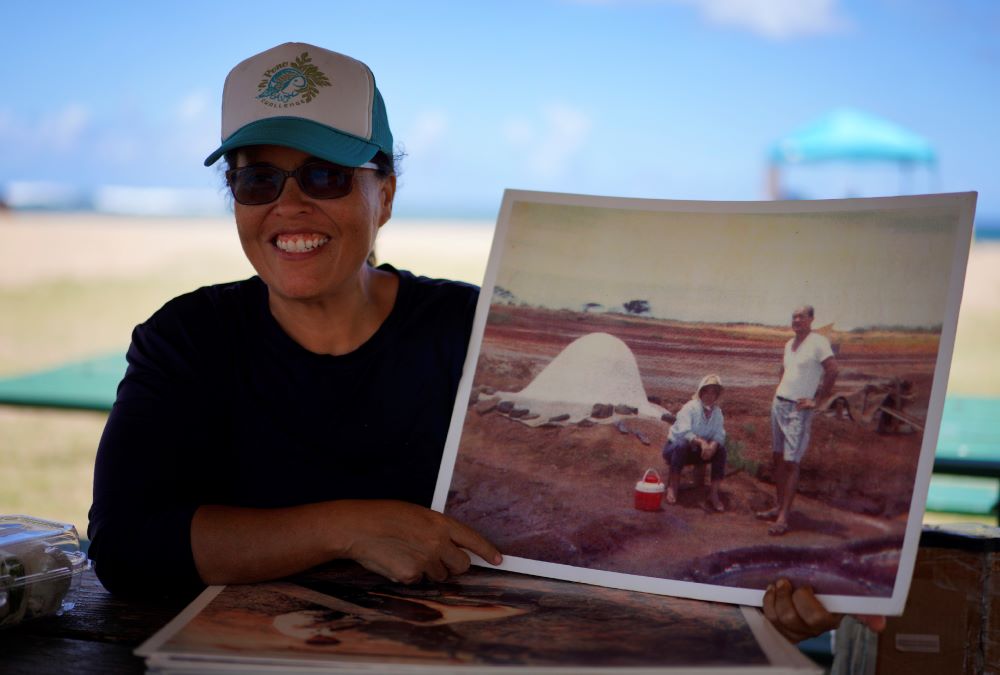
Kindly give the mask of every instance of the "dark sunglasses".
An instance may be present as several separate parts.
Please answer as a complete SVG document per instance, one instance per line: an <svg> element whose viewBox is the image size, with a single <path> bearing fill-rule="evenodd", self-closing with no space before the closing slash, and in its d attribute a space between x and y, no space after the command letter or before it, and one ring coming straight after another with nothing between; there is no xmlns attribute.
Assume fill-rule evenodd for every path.
<svg viewBox="0 0 1000 675"><path fill-rule="evenodd" d="M303 193L314 199L334 199L346 196L352 191L355 167L347 167L323 161L310 161L291 171L286 171L277 167L264 164L232 169L226 172L226 180L236 201L244 205L259 205L272 202L280 196L287 178L294 177ZM378 169L377 165L370 161L356 168L363 169Z"/></svg>

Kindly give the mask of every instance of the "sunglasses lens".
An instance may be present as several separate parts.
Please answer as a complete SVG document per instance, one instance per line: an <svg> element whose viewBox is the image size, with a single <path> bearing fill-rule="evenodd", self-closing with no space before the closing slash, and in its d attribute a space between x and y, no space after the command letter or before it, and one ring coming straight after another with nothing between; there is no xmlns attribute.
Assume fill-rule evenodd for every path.
<svg viewBox="0 0 1000 675"><path fill-rule="evenodd" d="M285 177L281 171L273 167L265 166L251 166L229 172L228 178L234 198L239 203L247 205L255 205L267 203L276 199L280 193Z"/></svg>
<svg viewBox="0 0 1000 675"><path fill-rule="evenodd" d="M235 200L243 205L257 205L269 203L277 199L281 193L287 176L294 174L303 193L314 199L336 199L347 195L352 191L353 169L324 162L317 162L304 165L291 174L272 166L266 165L249 166L227 172L227 178Z"/></svg>
<svg viewBox="0 0 1000 675"><path fill-rule="evenodd" d="M311 197L318 199L331 199L343 197L350 193L352 188L353 169L324 163L306 164L300 168L298 174L299 183L303 191Z"/></svg>

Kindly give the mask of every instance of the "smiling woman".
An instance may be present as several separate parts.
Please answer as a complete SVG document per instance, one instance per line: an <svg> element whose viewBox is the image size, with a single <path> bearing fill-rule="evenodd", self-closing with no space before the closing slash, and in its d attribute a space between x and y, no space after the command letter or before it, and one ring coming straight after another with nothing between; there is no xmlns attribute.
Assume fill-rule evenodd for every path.
<svg viewBox="0 0 1000 675"><path fill-rule="evenodd" d="M417 277L387 265L375 267L367 262L379 231L391 216L396 183L391 161L392 139L382 99L368 66L348 57L306 44L285 44L250 58L232 70L224 88L222 145L205 161L209 165L226 154L237 228L243 250L258 276L239 283L205 287L171 301L135 330L128 354L129 366L99 446L89 532L98 576L111 591L133 594L187 593L209 583L238 583L280 577L335 558L350 558L394 580L443 579L469 567L468 549L488 560L500 561L496 549L471 529L428 509L471 328L478 290L466 284ZM142 532L156 532L162 553L152 560L133 541ZM295 77L279 77L287 66L297 68Z"/></svg>

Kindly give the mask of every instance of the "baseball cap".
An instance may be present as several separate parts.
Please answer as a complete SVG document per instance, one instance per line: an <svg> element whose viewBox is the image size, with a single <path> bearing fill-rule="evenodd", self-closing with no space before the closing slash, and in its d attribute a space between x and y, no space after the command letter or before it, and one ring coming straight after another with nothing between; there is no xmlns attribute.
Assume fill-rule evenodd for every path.
<svg viewBox="0 0 1000 675"><path fill-rule="evenodd" d="M319 158L346 166L359 166L371 160L379 150L391 156L393 143L384 103L371 71L362 61L306 43L285 43L244 60L231 70L225 81L222 106L222 144L203 162L207 166L213 165L225 152L241 147L266 144L292 147Z"/></svg>

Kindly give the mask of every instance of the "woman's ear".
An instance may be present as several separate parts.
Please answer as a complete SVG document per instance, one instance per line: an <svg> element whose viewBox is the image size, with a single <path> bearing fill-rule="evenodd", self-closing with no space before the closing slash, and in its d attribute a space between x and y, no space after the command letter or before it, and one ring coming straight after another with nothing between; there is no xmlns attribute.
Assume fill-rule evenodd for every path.
<svg viewBox="0 0 1000 675"><path fill-rule="evenodd" d="M380 180L381 215L379 225L380 227L391 218L393 202L396 189L396 177L394 174L385 177Z"/></svg>

